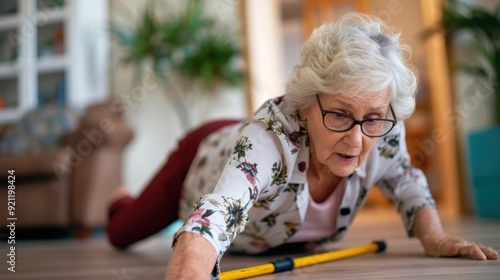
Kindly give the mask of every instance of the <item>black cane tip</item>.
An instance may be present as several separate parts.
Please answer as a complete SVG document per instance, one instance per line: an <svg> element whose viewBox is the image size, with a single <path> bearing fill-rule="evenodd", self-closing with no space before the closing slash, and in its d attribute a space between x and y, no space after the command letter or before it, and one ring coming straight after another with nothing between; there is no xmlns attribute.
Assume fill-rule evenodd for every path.
<svg viewBox="0 0 500 280"><path fill-rule="evenodd" d="M385 251L387 246L385 242L385 241L380 240L378 241L374 241L372 242L378 246L377 252L376 250L377 253Z"/></svg>

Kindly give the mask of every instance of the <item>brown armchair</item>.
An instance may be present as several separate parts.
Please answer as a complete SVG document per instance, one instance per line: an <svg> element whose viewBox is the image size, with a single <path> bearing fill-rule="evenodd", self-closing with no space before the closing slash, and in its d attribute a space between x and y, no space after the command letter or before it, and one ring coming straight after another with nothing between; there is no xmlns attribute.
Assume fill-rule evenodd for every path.
<svg viewBox="0 0 500 280"><path fill-rule="evenodd" d="M15 199L16 237L64 237L73 233L78 237L85 237L89 235L91 230L105 227L107 211L107 200L111 193L122 183L122 172L123 152L133 136L132 130L123 119L120 113L114 111L112 105L114 101L110 101L89 106L75 129L61 138L61 144L55 149L40 152L35 154L15 155L0 155L0 199L7 200L7 182L8 170L15 170ZM6 221L8 214L6 201L2 201L0 212L0 219ZM1 230L7 232L7 228L3 225Z"/></svg>

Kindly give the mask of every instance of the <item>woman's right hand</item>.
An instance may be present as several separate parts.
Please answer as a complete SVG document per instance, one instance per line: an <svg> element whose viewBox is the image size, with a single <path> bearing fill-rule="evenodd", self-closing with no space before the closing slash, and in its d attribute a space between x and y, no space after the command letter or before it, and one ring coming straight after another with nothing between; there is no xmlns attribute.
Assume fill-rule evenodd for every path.
<svg viewBox="0 0 500 280"><path fill-rule="evenodd" d="M199 279L209 279L217 259L216 253L212 245L204 238L198 234L194 233L186 232L179 236L175 244L173 253L167 268L166 280L181 280L186 279L190 280Z"/></svg>

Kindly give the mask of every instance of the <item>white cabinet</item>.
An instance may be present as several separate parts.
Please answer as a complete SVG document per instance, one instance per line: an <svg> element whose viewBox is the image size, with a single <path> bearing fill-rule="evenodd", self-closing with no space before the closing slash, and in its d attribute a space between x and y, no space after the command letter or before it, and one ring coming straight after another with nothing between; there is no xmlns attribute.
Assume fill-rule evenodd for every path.
<svg viewBox="0 0 500 280"><path fill-rule="evenodd" d="M108 76L108 36L107 27L108 3L103 0L2 0L0 4L0 123L15 121L21 117L25 111L51 103L70 105L78 109L106 97Z"/></svg>

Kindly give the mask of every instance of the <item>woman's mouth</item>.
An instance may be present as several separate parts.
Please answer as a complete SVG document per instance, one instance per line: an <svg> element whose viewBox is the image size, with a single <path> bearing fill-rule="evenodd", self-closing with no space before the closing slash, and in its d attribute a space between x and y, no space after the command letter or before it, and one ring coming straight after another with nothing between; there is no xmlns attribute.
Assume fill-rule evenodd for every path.
<svg viewBox="0 0 500 280"><path fill-rule="evenodd" d="M346 158L352 158L356 156L354 156L343 154L339 154L341 157Z"/></svg>
<svg viewBox="0 0 500 280"><path fill-rule="evenodd" d="M341 161L346 162L351 162L357 159L359 157L355 155L344 154L340 153L337 153L338 156Z"/></svg>

